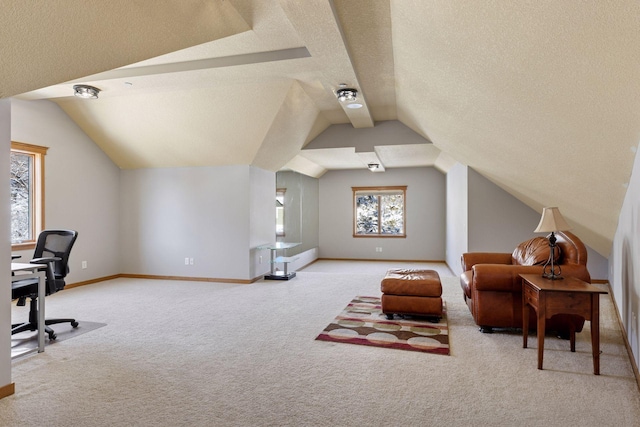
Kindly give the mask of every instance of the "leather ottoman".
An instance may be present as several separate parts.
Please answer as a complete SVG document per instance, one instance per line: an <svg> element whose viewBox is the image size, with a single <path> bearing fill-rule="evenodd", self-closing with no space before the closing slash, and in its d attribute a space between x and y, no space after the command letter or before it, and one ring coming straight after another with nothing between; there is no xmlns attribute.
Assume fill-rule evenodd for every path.
<svg viewBox="0 0 640 427"><path fill-rule="evenodd" d="M438 271L430 270L408 269L389 269L381 283L382 299L382 312L386 314L388 319L392 319L394 314L401 314L431 317L436 323L442 316L442 287Z"/></svg>

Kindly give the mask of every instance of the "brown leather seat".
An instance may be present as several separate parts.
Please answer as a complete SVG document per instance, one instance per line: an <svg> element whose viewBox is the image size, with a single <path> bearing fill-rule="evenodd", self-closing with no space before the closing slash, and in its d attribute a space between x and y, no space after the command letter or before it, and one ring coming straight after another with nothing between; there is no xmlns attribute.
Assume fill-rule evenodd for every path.
<svg viewBox="0 0 640 427"><path fill-rule="evenodd" d="M465 300L475 321L483 332L491 332L493 327L508 328L522 328L522 280L520 274L542 274L544 264L549 258L549 246L546 238L538 237L522 243L511 253L464 253L461 258L463 272L460 278ZM585 246L577 236L565 231L556 233L557 243L556 263L561 267L563 276L573 276L590 283L591 279L586 266L587 260L587 251ZM585 319L579 316L567 315L556 315L546 322L547 331L555 331L563 335L568 333L571 321L575 323L577 333L582 330ZM529 325L535 328L536 322L535 311L531 310Z"/></svg>

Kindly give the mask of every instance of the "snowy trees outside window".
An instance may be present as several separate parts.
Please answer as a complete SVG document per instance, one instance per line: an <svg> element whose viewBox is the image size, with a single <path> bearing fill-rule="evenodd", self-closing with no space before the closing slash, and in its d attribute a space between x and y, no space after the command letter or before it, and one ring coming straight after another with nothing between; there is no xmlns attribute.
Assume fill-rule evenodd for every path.
<svg viewBox="0 0 640 427"><path fill-rule="evenodd" d="M11 160L11 177L10 181L11 213L11 239L12 243L20 243L26 241L33 240L31 223L32 201L31 193L32 185L33 155L26 154L12 151L10 156Z"/></svg>
<svg viewBox="0 0 640 427"><path fill-rule="evenodd" d="M26 249L34 246L38 234L42 229L43 190L44 184L43 180L44 156L48 148L22 143L12 142L10 158L10 189L11 211L11 242L14 249Z"/></svg>
<svg viewBox="0 0 640 427"><path fill-rule="evenodd" d="M405 208L406 186L398 186L394 187L352 187L354 198L354 237L368 236L387 237L405 237Z"/></svg>

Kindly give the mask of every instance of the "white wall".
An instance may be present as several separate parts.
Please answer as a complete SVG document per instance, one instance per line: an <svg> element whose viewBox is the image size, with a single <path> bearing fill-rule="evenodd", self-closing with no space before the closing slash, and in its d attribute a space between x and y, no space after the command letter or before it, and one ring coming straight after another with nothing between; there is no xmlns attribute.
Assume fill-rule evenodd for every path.
<svg viewBox="0 0 640 427"><path fill-rule="evenodd" d="M121 171L121 257L122 273L135 274L245 280L251 279L254 251L250 250L252 244L262 244L268 233L273 232L275 225L275 174L271 172L251 171L249 165L237 166L144 169ZM264 220L254 219L253 227L250 213L253 208L257 218L263 211L266 215ZM194 265L185 265L184 258L194 258ZM260 185L259 189L252 195L251 185Z"/></svg>
<svg viewBox="0 0 640 427"><path fill-rule="evenodd" d="M460 257L462 253L468 252L468 167L458 163L451 168L447 174L446 193L446 262L455 274L461 274Z"/></svg>
<svg viewBox="0 0 640 427"><path fill-rule="evenodd" d="M0 388L9 385L11 381L11 336L10 332L11 318L11 289L7 280L0 288ZM10 165L11 121L11 101L7 99L0 99L0 175L5 177L7 185L0 186L0 200L10 201L9 187ZM0 277L10 278L10 254L11 250L10 237L11 222L10 217L10 203L6 202L0 210L0 241L4 242L0 248L0 256L4 261L0 266Z"/></svg>
<svg viewBox="0 0 640 427"><path fill-rule="evenodd" d="M373 173L366 170L339 170L326 172L319 180L319 258L385 259L394 260L445 260L445 190L446 180L444 175L433 167L415 168L388 169L382 173ZM406 200L406 238L353 238L353 193L351 187L374 186L396 186L407 185ZM375 247L383 247L383 252L376 252Z"/></svg>
<svg viewBox="0 0 640 427"><path fill-rule="evenodd" d="M536 236L533 231L537 226L541 215L472 169L468 167L468 207L469 211L468 238L469 252L481 251L488 252L512 252L517 245L522 242Z"/></svg>
<svg viewBox="0 0 640 427"><path fill-rule="evenodd" d="M624 202L621 209L617 230L614 239L610 259L610 282L615 300L634 356L636 365L640 365L640 324L638 320L640 305L640 156L636 155L632 174Z"/></svg>
<svg viewBox="0 0 640 427"><path fill-rule="evenodd" d="M276 181L275 177L275 173L251 166L250 171L250 232L248 250L250 250L250 255L251 269L249 277L252 279L262 275L270 271L269 258L268 251L255 249L258 246L275 241L275 225L276 221L275 206ZM262 262L260 262L260 255L262 255Z"/></svg>
<svg viewBox="0 0 640 427"><path fill-rule="evenodd" d="M45 160L45 228L66 228L78 231L78 238L71 253L67 283L73 283L118 274L120 270L118 257L119 243L118 237L119 187L120 170L106 155L55 103L48 101L24 101L12 99L11 140L20 142L49 147ZM34 251L21 251L22 259L27 260L32 257ZM87 261L88 269L81 269L81 261Z"/></svg>

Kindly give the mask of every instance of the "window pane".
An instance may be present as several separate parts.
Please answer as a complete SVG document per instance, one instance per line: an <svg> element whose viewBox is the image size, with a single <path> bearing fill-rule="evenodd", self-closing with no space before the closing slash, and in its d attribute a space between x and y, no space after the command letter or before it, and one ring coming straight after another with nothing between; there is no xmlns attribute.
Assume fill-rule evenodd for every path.
<svg viewBox="0 0 640 427"><path fill-rule="evenodd" d="M404 206L402 194L398 194L394 195L384 195L380 196L381 226L381 234L403 234L403 206Z"/></svg>
<svg viewBox="0 0 640 427"><path fill-rule="evenodd" d="M375 195L356 196L356 234L378 234L378 199Z"/></svg>
<svg viewBox="0 0 640 427"><path fill-rule="evenodd" d="M284 202L285 190L277 189L276 192L276 236L284 236Z"/></svg>
<svg viewBox="0 0 640 427"><path fill-rule="evenodd" d="M285 234L284 233L284 208L282 207L276 207L276 235L280 236Z"/></svg>
<svg viewBox="0 0 640 427"><path fill-rule="evenodd" d="M12 243L16 243L33 240L31 218L32 220L32 182L34 157L28 154L11 152L11 220L12 224L11 233L11 239Z"/></svg>

